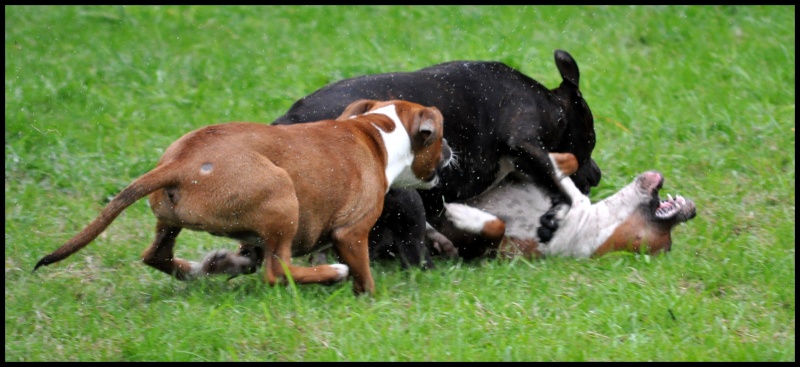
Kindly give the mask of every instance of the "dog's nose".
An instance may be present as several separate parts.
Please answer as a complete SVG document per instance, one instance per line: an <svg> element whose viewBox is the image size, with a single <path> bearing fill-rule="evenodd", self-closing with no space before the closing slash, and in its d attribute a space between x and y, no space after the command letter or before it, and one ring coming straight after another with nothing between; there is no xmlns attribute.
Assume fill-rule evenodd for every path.
<svg viewBox="0 0 800 367"><path fill-rule="evenodd" d="M579 168L571 177L577 188L584 194L589 195L592 187L596 187L599 183L601 179L601 172L596 162L590 158L587 163L583 164Z"/></svg>

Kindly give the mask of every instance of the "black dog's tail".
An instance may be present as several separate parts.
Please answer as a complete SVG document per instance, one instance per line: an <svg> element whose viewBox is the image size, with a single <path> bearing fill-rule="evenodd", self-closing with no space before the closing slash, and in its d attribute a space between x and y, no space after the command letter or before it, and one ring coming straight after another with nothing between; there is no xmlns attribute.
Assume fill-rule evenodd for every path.
<svg viewBox="0 0 800 367"><path fill-rule="evenodd" d="M87 245L105 230L121 212L136 201L158 189L166 187L177 182L171 174L174 170L169 163L157 167L140 177L119 193L101 212L95 219L78 234L54 251L41 259L34 267L33 271L44 265L48 265L60 261L78 251Z"/></svg>

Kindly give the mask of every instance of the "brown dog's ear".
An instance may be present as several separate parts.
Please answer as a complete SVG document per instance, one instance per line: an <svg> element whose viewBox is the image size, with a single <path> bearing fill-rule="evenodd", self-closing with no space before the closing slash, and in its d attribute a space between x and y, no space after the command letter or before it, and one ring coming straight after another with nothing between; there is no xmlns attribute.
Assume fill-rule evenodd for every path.
<svg viewBox="0 0 800 367"><path fill-rule="evenodd" d="M431 145L436 141L438 130L442 125L443 118L442 115L438 109L434 107L428 107L420 110L416 116L418 129L417 134L422 142L422 146L426 147Z"/></svg>
<svg viewBox="0 0 800 367"><path fill-rule="evenodd" d="M353 102L345 108L341 115L335 120L344 120L356 115L359 115L371 110L378 101L365 99L361 99Z"/></svg>

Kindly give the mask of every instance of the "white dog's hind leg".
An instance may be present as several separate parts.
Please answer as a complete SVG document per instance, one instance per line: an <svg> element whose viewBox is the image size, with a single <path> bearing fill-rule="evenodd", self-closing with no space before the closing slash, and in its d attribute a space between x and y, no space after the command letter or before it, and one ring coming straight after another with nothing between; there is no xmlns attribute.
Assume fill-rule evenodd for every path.
<svg viewBox="0 0 800 367"><path fill-rule="evenodd" d="M496 216L473 207L458 203L450 203L445 205L447 219L456 227L464 231L475 234L481 234L484 228L487 223L499 220Z"/></svg>

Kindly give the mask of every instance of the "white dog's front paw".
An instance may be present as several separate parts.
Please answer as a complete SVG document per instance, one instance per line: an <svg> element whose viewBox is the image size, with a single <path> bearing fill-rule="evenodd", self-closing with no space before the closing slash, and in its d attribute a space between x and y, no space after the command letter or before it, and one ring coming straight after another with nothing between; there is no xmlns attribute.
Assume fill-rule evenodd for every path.
<svg viewBox="0 0 800 367"><path fill-rule="evenodd" d="M447 219L457 228L470 233L476 234L480 234L487 222L498 220L496 216L473 207L458 203L450 203L445 205L446 212L445 213Z"/></svg>

